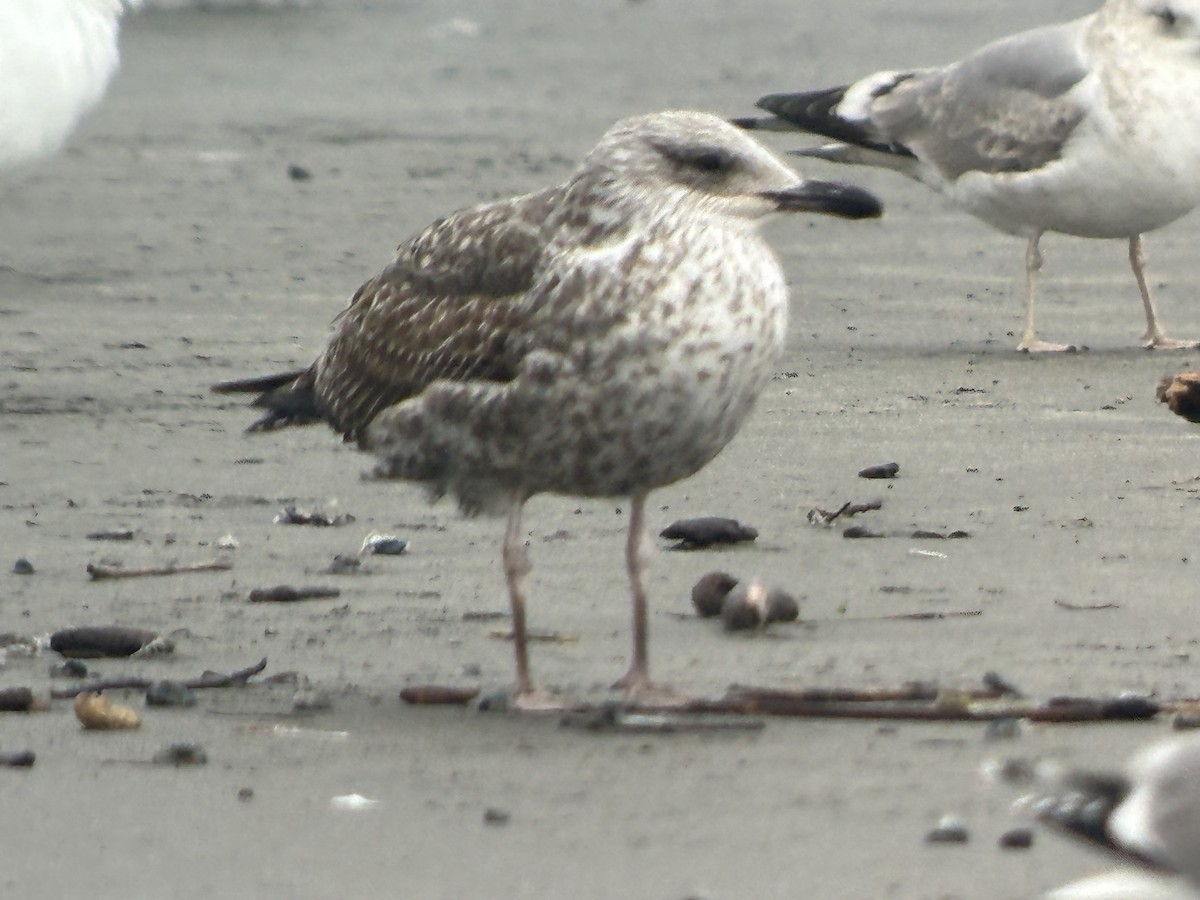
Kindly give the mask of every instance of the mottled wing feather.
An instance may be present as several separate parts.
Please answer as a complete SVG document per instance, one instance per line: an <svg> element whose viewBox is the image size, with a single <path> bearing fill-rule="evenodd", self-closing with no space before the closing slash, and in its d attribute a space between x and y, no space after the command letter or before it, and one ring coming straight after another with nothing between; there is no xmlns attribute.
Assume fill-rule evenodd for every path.
<svg viewBox="0 0 1200 900"><path fill-rule="evenodd" d="M483 379L497 381L511 380L521 359L510 334L519 330L528 310L520 301L533 283L551 228L558 190L554 189L461 212L439 221L399 248L393 263L359 289L336 322L335 333L314 368L314 390L323 416L349 440L361 440L367 425L382 410L413 395L435 380Z"/></svg>
<svg viewBox="0 0 1200 900"><path fill-rule="evenodd" d="M989 45L946 69L924 71L898 82L893 90L879 97L871 113L880 140L905 146L952 181L970 170L991 173L1035 170L1059 158L1065 144L1086 113L1071 91L1088 73L1078 49L1079 21L1023 33Z"/></svg>

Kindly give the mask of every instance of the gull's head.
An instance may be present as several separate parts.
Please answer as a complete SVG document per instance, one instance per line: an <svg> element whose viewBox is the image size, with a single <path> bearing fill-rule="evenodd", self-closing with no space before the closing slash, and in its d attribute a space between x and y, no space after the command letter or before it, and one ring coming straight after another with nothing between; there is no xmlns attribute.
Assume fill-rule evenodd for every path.
<svg viewBox="0 0 1200 900"><path fill-rule="evenodd" d="M1157 54L1176 54L1191 57L1200 56L1200 0L1110 0L1104 11L1121 27L1152 43Z"/></svg>
<svg viewBox="0 0 1200 900"><path fill-rule="evenodd" d="M773 212L813 212L852 218L879 217L883 207L873 195L853 186L804 179L776 155L745 132L715 115L688 111L672 111L624 119L611 128L585 161L582 172L598 176L597 186L615 199L627 198L635 202L653 197L696 212L755 220Z"/></svg>

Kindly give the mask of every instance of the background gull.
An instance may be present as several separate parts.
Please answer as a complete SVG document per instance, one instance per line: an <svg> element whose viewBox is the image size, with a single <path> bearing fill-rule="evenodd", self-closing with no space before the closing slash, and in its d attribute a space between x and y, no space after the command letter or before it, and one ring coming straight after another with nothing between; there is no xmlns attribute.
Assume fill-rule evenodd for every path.
<svg viewBox="0 0 1200 900"><path fill-rule="evenodd" d="M1109 0L1097 13L1068 23L1036 29L997 41L946 67L875 73L846 87L762 97L757 104L779 118L739 120L746 127L792 126L836 139L836 143L798 153L839 162L892 168L945 194L964 209L999 230L1026 238L1026 326L1018 350L1066 350L1074 347L1037 340L1035 326L1036 278L1043 262L1038 243L1044 232L1126 240L1147 323L1142 345L1151 348L1195 347L1197 343L1168 339L1159 324L1146 277L1141 235L1186 215L1200 200L1200 2L1196 0Z"/></svg>
<svg viewBox="0 0 1200 900"><path fill-rule="evenodd" d="M502 556L512 610L519 706L554 706L555 700L534 690L527 661L523 582L530 569L521 526L522 507L532 495L545 492L595 497L630 496L626 559L633 604L633 648L629 670L619 683L633 699L653 695L647 667L646 545L646 493L696 473L732 439L769 377L786 332L787 294L779 262L755 230L759 220L774 211L810 211L859 218L880 215L878 201L860 189L802 179L749 136L714 116L690 112L670 112L623 120L610 129L566 183L529 195L468 209L443 219L400 247L391 264L360 288L338 319L330 342L314 364L302 372L217 385L217 390L267 390L257 402L270 410L253 429L322 420L380 458L375 475L423 482L436 496L451 491L466 512L506 510L508 517Z"/></svg>
<svg viewBox="0 0 1200 900"><path fill-rule="evenodd" d="M1073 883L1046 894L1053 900L1102 900L1108 898L1131 900L1197 900L1200 896L1200 734L1160 741L1135 757L1126 776L1104 773L1074 773L1065 779L1062 790L1035 803L1039 820L1061 832L1103 849L1127 865L1121 870Z"/></svg>
<svg viewBox="0 0 1200 900"><path fill-rule="evenodd" d="M118 67L119 55L117 41L120 17L124 9L138 6L142 0L4 0L0 5L0 171L10 170L58 151L82 117L100 101Z"/></svg>

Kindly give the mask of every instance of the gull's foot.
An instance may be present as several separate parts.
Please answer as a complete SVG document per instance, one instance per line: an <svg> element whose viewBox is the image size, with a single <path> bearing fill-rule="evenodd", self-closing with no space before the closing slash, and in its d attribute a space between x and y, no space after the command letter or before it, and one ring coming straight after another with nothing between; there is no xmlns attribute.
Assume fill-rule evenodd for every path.
<svg viewBox="0 0 1200 900"><path fill-rule="evenodd" d="M1080 347L1073 344L1065 344L1050 342L1034 339L1023 339L1016 348L1019 352L1030 353L1072 353L1079 352Z"/></svg>
<svg viewBox="0 0 1200 900"><path fill-rule="evenodd" d="M536 714L546 714L561 713L570 708L569 704L559 695L544 690L531 688L526 690L518 690L511 696L510 709L516 712Z"/></svg>
<svg viewBox="0 0 1200 900"><path fill-rule="evenodd" d="M1143 334L1141 341L1141 347L1150 350L1164 350L1195 349L1200 348L1200 341L1190 340L1183 340L1168 338L1164 335Z"/></svg>
<svg viewBox="0 0 1200 900"><path fill-rule="evenodd" d="M632 670L611 686L624 691L626 705L635 708L677 708L685 705L692 699L671 688L658 685L650 681L647 675Z"/></svg>

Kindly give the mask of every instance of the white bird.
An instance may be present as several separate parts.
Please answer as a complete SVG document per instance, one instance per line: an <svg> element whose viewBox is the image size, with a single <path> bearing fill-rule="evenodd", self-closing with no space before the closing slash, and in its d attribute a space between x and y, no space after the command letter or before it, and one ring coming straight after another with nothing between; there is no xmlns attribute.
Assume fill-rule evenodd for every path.
<svg viewBox="0 0 1200 900"><path fill-rule="evenodd" d="M1134 758L1126 775L1075 772L1067 777L1059 791L1030 803L1040 821L1065 834L1104 849L1126 865L1123 869L1072 883L1044 895L1051 900L1200 900L1200 734L1169 738L1144 750Z"/></svg>
<svg viewBox="0 0 1200 900"><path fill-rule="evenodd" d="M1020 351L1075 350L1036 339L1035 314L1041 236L1048 231L1089 238L1125 239L1147 322L1142 344L1150 349L1196 347L1198 342L1168 339L1159 323L1146 278L1141 234L1177 220L1200 202L1200 0L1108 0L1096 13L1068 23L1039 28L999 40L946 67L878 72L849 85L816 91L765 96L757 104L779 118L739 120L746 127L780 128L783 124L836 139L837 143L797 152L804 156L893 169L940 192L968 212L997 229L1026 238L1026 318Z"/></svg>
<svg viewBox="0 0 1200 900"><path fill-rule="evenodd" d="M125 8L138 6L142 0L0 0L0 172L9 171L55 153L64 143L84 115L96 105L103 96L119 65L118 36L120 17Z"/></svg>
<svg viewBox="0 0 1200 900"><path fill-rule="evenodd" d="M809 211L859 219L880 215L876 198L857 188L802 179L769 150L719 118L696 112L669 112L626 119L613 126L565 183L525 196L490 203L448 216L401 246L391 263L359 289L340 316L326 350L302 371L220 385L217 390L267 390L257 403L271 410L254 428L323 420L381 458L376 475L425 483L436 496L451 491L465 511L507 511L503 558L512 614L519 707L554 707L558 702L534 690L526 656L524 580L530 569L520 518L526 501L537 493L630 498L626 557L633 609L633 648L628 671L618 683L634 699L656 694L648 676L645 503L650 490L687 478L708 463L733 438L771 374L786 331L788 300L782 269L756 227L769 213Z"/></svg>

